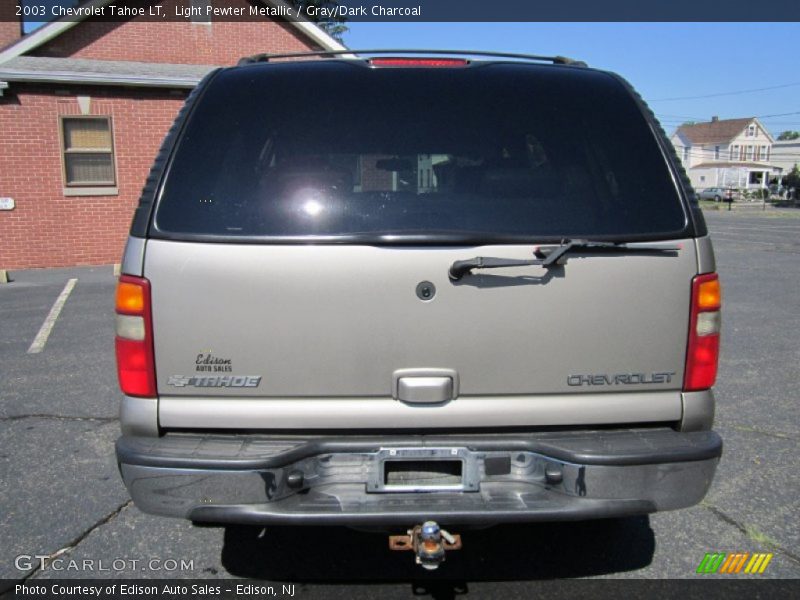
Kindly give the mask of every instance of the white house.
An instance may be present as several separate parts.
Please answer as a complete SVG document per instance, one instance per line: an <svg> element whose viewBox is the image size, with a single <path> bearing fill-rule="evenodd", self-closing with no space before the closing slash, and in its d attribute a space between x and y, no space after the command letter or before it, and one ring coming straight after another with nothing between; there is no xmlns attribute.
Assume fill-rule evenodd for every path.
<svg viewBox="0 0 800 600"><path fill-rule="evenodd" d="M773 162L774 139L756 118L746 118L722 120L713 116L710 122L680 126L672 136L671 140L695 189L703 189L709 187L733 187L743 189L756 189L768 187L771 178L780 178L784 170Z"/></svg>
<svg viewBox="0 0 800 600"><path fill-rule="evenodd" d="M771 160L772 164L782 168L784 175L788 174L794 167L800 165L800 138L793 140L778 140L774 142L772 149L772 155Z"/></svg>

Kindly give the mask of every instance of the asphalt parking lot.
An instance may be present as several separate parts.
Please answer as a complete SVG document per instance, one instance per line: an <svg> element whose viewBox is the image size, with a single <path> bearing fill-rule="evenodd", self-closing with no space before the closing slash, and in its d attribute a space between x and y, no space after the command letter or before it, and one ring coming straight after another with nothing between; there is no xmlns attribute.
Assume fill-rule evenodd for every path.
<svg viewBox="0 0 800 600"><path fill-rule="evenodd" d="M111 267L13 272L13 282L0 288L0 578L105 577L248 577L295 584L306 597L431 595L441 597L464 594L527 597L538 580L565 577L636 578L692 578L705 552L774 552L774 557L762 577L800 579L800 485L795 462L800 438L800 285L800 210L768 213L705 213L715 241L718 267L724 286L723 349L717 388L717 429L725 440L725 451L710 493L701 505L681 511L619 520L503 527L465 533L463 551L451 554L440 571L428 574L413 566L410 554L390 553L385 536L342 529L304 528L198 527L186 522L142 515L130 502L117 472L112 445L118 434L118 393L113 358L113 276ZM53 555L60 552L63 559L127 561L123 569L106 571L39 569L37 561L15 560L20 555ZM78 279L40 352L28 353L45 319L70 279Z"/></svg>

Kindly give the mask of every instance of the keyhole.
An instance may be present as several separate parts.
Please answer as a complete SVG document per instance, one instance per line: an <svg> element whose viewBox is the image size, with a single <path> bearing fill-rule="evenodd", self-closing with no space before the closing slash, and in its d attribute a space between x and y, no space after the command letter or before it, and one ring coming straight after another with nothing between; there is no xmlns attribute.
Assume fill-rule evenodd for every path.
<svg viewBox="0 0 800 600"><path fill-rule="evenodd" d="M424 301L428 301L434 298L435 292L435 286L431 282L427 281L423 281L418 284L416 289L416 293L419 298Z"/></svg>

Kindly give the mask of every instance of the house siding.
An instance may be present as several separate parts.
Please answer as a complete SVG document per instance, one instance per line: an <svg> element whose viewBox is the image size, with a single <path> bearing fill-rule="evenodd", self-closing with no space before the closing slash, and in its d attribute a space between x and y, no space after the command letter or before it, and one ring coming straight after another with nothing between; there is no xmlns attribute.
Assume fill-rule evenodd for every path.
<svg viewBox="0 0 800 600"><path fill-rule="evenodd" d="M759 123L755 121L755 135L751 136L747 136L747 128L729 142L725 156L721 156L721 161L725 162L729 160L737 161L742 160L749 162L767 162L765 161L756 159L760 147L765 145L768 149L773 145L767 133ZM730 157L730 149L734 146L738 146L741 153L737 156ZM752 157L748 157L748 146L752 146Z"/></svg>
<svg viewBox="0 0 800 600"><path fill-rule="evenodd" d="M793 140L789 141L778 141L773 146L772 163L782 168L784 175L788 174L792 169L800 163L800 140Z"/></svg>

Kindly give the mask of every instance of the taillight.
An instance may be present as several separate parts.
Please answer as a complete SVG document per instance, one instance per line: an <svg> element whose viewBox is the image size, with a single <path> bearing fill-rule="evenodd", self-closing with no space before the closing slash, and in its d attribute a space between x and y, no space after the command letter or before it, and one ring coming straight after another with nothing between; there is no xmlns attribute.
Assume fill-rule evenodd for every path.
<svg viewBox="0 0 800 600"><path fill-rule="evenodd" d="M119 384L123 393L130 396L149 397L156 397L156 387L151 314L150 284L147 279L125 275L119 278L116 293L116 333L115 344Z"/></svg>
<svg viewBox="0 0 800 600"><path fill-rule="evenodd" d="M376 58L370 60L370 64L374 66L387 67L461 67L469 65L469 61L464 59L446 58L414 58L392 57Z"/></svg>
<svg viewBox="0 0 800 600"><path fill-rule="evenodd" d="M697 275L692 282L691 312L689 338L683 391L694 391L707 389L713 386L717 373L720 343L721 307L721 291L718 274Z"/></svg>

